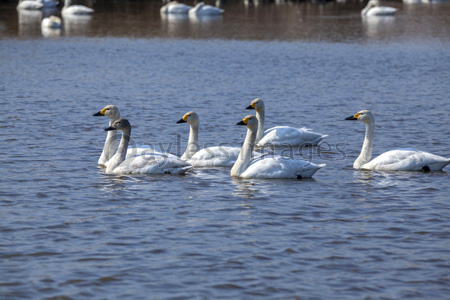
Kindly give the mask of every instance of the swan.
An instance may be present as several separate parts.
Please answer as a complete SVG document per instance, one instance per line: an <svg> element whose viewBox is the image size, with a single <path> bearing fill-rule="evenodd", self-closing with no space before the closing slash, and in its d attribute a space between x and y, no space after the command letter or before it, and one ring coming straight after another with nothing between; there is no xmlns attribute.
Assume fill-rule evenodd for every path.
<svg viewBox="0 0 450 300"><path fill-rule="evenodd" d="M65 2L64 6L62 10L62 15L89 15L93 13L94 11L93 9L82 5L70 5L71 1L72 0L65 0Z"/></svg>
<svg viewBox="0 0 450 300"><path fill-rule="evenodd" d="M220 146L210 147L199 150L198 138L199 126L199 115L192 111L185 114L177 123L186 123L190 125L190 133L187 148L181 158L186 160L194 166L197 167L231 167L236 160L240 152L240 148L236 147Z"/></svg>
<svg viewBox="0 0 450 300"><path fill-rule="evenodd" d="M277 126L264 131L265 115L265 106L263 100L256 97L246 109L254 109L256 112L256 116L258 120L258 131L256 139L256 143L258 147L269 146L298 146L309 145L316 146L321 140L327 136L322 134L311 131L311 129L303 128L296 128L285 126Z"/></svg>
<svg viewBox="0 0 450 300"><path fill-rule="evenodd" d="M440 171L447 165L450 163L450 159L414 149L403 149L391 150L382 154L370 161L372 155L373 141L375 125L374 117L370 110L363 110L350 117L346 118L346 120L357 120L362 122L366 125L365 137L361 152L360 154L353 164L353 168L358 169L389 171Z"/></svg>
<svg viewBox="0 0 450 300"><path fill-rule="evenodd" d="M189 15L219 15L223 13L225 11L224 10L214 6L209 5L205 5L205 3L203 2L199 2L197 5L189 10Z"/></svg>
<svg viewBox="0 0 450 300"><path fill-rule="evenodd" d="M122 130L122 137L118 149L108 164L105 171L106 173L113 174L184 174L193 167L185 161L175 157L159 153L152 153L126 158L131 132L131 125L127 119L118 119L109 127L104 130L107 131L113 131Z"/></svg>
<svg viewBox="0 0 450 300"><path fill-rule="evenodd" d="M188 14L189 10L193 8L194 7L181 3L180 3L177 1L172 1L161 7L160 12L162 14Z"/></svg>
<svg viewBox="0 0 450 300"><path fill-rule="evenodd" d="M251 161L251 156L254 147L257 134L259 120L255 116L249 115L236 125L243 125L247 126L247 134L239 156L232 168L230 173L232 177L271 179L291 178L298 179L311 177L321 168L325 166L325 164L318 165L310 162L299 160L295 160L290 158L278 156L266 158L263 156Z"/></svg>
<svg viewBox="0 0 450 300"><path fill-rule="evenodd" d="M107 167L111 158L112 158L116 149L117 141L117 131L108 131L102 153L98 161L98 165L102 167ZM92 116L105 116L109 118L109 126L112 126L113 123L120 118L120 114L119 110L116 106L112 105L107 105L101 110ZM154 149L147 145L136 145L136 146L128 148L127 154L127 158L148 153L153 153L162 154ZM165 155L170 156L177 157L171 154L167 154Z"/></svg>
<svg viewBox="0 0 450 300"><path fill-rule="evenodd" d="M39 1L43 4L43 8L53 8L57 6L58 6L59 2L58 1L50 0L41 0ZM39 0L34 0L37 1Z"/></svg>
<svg viewBox="0 0 450 300"><path fill-rule="evenodd" d="M41 27L46 28L56 29L61 28L61 25L62 23L60 18L52 15L53 16L48 17L43 19L41 23Z"/></svg>
<svg viewBox="0 0 450 300"><path fill-rule="evenodd" d="M19 0L19 2L17 6L17 9L22 10L38 10L42 8L44 6L42 2L41 1L29 0Z"/></svg>
<svg viewBox="0 0 450 300"><path fill-rule="evenodd" d="M368 4L364 8L361 12L362 17L363 16L391 16L395 14L397 10L396 8L391 7L381 6L379 0L369 0Z"/></svg>

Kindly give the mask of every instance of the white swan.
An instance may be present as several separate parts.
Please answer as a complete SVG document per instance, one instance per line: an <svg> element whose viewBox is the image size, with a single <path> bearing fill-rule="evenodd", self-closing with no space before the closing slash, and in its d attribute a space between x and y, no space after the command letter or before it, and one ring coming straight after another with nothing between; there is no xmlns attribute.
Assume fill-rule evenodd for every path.
<svg viewBox="0 0 450 300"><path fill-rule="evenodd" d="M146 154L127 158L127 153L131 132L131 125L127 119L118 119L109 127L104 130L107 131L111 131L122 130L122 137L117 151L111 159L107 166L105 171L106 173L121 174L184 174L193 167L185 161L175 157L157 153Z"/></svg>
<svg viewBox="0 0 450 300"><path fill-rule="evenodd" d="M107 167L111 158L112 158L115 152L117 143L117 131L108 131L103 150L100 157L98 161L98 165L102 167ZM113 123L120 118L120 114L119 110L116 106L112 105L108 105L101 110L92 116L105 116L109 118L109 126L112 126ZM148 154L153 153L162 154L151 147L147 145L134 145L133 147L129 147L127 151L127 158L144 154ZM167 154L165 155L170 156L177 157L171 154Z"/></svg>
<svg viewBox="0 0 450 300"><path fill-rule="evenodd" d="M368 110L363 110L350 117L346 118L346 120L357 120L362 122L366 125L365 137L361 152L352 166L356 169L376 170L387 171L441 171L446 165L450 163L450 159L414 149L399 149L386 152L380 155L371 161L375 122L373 114Z"/></svg>
<svg viewBox="0 0 450 300"><path fill-rule="evenodd" d="M189 10L193 8L194 7L181 3L180 3L177 1L172 1L161 7L160 12L162 14L188 14Z"/></svg>
<svg viewBox="0 0 450 300"><path fill-rule="evenodd" d="M190 126L190 133L187 147L181 158L186 160L194 166L197 167L231 167L236 160L240 152L240 148L236 147L221 146L209 147L199 150L198 138L199 126L199 117L197 113L191 111L185 114L177 123L188 123Z"/></svg>
<svg viewBox="0 0 450 300"><path fill-rule="evenodd" d="M256 112L256 116L258 120L258 131L256 139L256 143L258 147L269 146L298 146L309 145L316 146L321 140L327 136L319 133L314 132L307 128L296 128L285 126L277 126L264 131L265 117L265 106L263 100L256 97L246 109L254 109Z"/></svg>
<svg viewBox="0 0 450 300"><path fill-rule="evenodd" d="M94 11L94 9L81 5L69 5L71 4L71 0L65 0L65 2L64 6L62 10L62 14L63 16L66 15L70 16L71 15L89 15L93 13Z"/></svg>
<svg viewBox="0 0 450 300"><path fill-rule="evenodd" d="M41 25L42 28L47 28L56 29L61 28L62 22L60 18L52 15L52 16L45 18L42 20Z"/></svg>
<svg viewBox="0 0 450 300"><path fill-rule="evenodd" d="M258 120L255 116L249 115L236 125L243 125L247 126L247 134L239 156L232 168L230 174L235 177L248 178L264 178L269 179L294 178L298 179L311 177L321 168L325 166L325 164L318 165L310 162L292 159L278 156L272 157L261 157L251 161L251 156L255 143L258 127Z"/></svg>
<svg viewBox="0 0 450 300"><path fill-rule="evenodd" d="M205 5L204 2L199 2L197 5L189 10L189 15L214 15L219 15L223 13L225 11L224 10L214 6L209 5Z"/></svg>
<svg viewBox="0 0 450 300"><path fill-rule="evenodd" d="M364 8L361 12L362 17L363 16L391 16L395 14L397 10L396 8L391 7L381 6L379 0L369 0L368 4Z"/></svg>
<svg viewBox="0 0 450 300"><path fill-rule="evenodd" d="M19 0L17 7L18 10L38 10L42 8L43 7L43 3L41 1L29 0Z"/></svg>

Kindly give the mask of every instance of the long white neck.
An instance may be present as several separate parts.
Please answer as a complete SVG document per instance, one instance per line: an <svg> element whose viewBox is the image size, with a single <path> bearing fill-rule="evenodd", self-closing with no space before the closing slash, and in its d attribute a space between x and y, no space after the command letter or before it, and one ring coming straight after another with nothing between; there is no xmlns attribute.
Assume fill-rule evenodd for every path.
<svg viewBox="0 0 450 300"><path fill-rule="evenodd" d="M199 128L199 124L195 124L191 124L190 127L190 131L189 138L186 150L185 151L181 158L184 159L189 159L199 150L198 137Z"/></svg>
<svg viewBox="0 0 450 300"><path fill-rule="evenodd" d="M256 128L251 128L253 129L247 128L247 134L245 140L238 157L230 172L231 176L239 177L247 168L250 162L254 147L257 134Z"/></svg>
<svg viewBox="0 0 450 300"><path fill-rule="evenodd" d="M257 144L262 138L264 134L265 113L265 109L264 108L259 111L256 111L256 115L258 122L258 128L257 132L256 139L255 143Z"/></svg>
<svg viewBox="0 0 450 300"><path fill-rule="evenodd" d="M111 130L113 131L108 131L102 153L98 161L99 166L100 165L105 166L107 162L111 159L114 154L116 148L117 142L117 131L115 130ZM118 119L110 119L109 124L109 126L113 126L111 125Z"/></svg>
<svg viewBox="0 0 450 300"><path fill-rule="evenodd" d="M122 132L122 137L118 148L116 153L115 154L112 158L110 163L107 167L106 171L107 173L111 172L123 162L126 158L127 151L129 143L131 131L131 127Z"/></svg>
<svg viewBox="0 0 450 300"><path fill-rule="evenodd" d="M371 8L375 6L372 1L369 1L367 5L365 6L367 7L364 7L361 13L364 17L366 15Z"/></svg>
<svg viewBox="0 0 450 300"><path fill-rule="evenodd" d="M358 169L362 168L362 166L370 161L372 156L373 143L374 133L375 126L374 121L369 121L371 122L366 123L365 137L361 152L357 159L355 161L353 165L354 169Z"/></svg>
<svg viewBox="0 0 450 300"><path fill-rule="evenodd" d="M64 7L62 8L66 8L70 6L71 0L65 0Z"/></svg>

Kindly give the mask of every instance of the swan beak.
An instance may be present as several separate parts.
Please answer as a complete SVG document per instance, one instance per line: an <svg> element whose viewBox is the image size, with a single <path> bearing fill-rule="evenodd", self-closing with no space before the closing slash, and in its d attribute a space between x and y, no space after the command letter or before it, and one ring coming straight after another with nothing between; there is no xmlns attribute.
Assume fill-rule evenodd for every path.
<svg viewBox="0 0 450 300"><path fill-rule="evenodd" d="M95 116L102 116L104 115L100 113L102 112L98 112L92 115Z"/></svg>
<svg viewBox="0 0 450 300"><path fill-rule="evenodd" d="M246 106L246 109L253 109L255 108L251 105L250 104L247 108Z"/></svg>
<svg viewBox="0 0 450 300"><path fill-rule="evenodd" d="M236 125L245 125L247 124L243 121L239 121L241 122L236 123Z"/></svg>
<svg viewBox="0 0 450 300"><path fill-rule="evenodd" d="M176 122L177 123L185 123L187 122L183 119L181 119Z"/></svg>
<svg viewBox="0 0 450 300"><path fill-rule="evenodd" d="M354 117L356 116L351 116L349 117L348 117L344 120L356 120L358 119Z"/></svg>
<svg viewBox="0 0 450 300"><path fill-rule="evenodd" d="M105 128L105 131L108 131L117 130L117 129L111 126L107 128Z"/></svg>

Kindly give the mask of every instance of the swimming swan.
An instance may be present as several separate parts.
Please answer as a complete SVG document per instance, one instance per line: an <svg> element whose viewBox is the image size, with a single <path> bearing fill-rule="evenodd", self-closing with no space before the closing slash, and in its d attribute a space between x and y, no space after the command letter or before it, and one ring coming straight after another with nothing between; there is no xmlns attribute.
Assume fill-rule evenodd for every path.
<svg viewBox="0 0 450 300"><path fill-rule="evenodd" d="M350 117L346 118L346 120L357 120L362 122L366 125L365 137L361 152L352 166L356 169L376 170L387 171L441 171L446 165L450 163L450 159L414 149L403 149L391 150L380 155L371 161L375 123L373 114L368 110L363 110Z"/></svg>
<svg viewBox="0 0 450 300"><path fill-rule="evenodd" d="M240 152L240 148L236 147L218 146L206 148L199 150L198 138L199 126L199 117L197 113L191 111L185 114L177 123L188 123L190 126L190 133L187 147L181 158L186 160L194 166L199 167L231 167L236 160Z"/></svg>
<svg viewBox="0 0 450 300"><path fill-rule="evenodd" d="M109 127L104 130L107 131L113 131L122 130L122 137L117 151L108 164L105 173L123 174L184 174L193 167L185 161L175 157L166 155L159 153L154 153L126 158L131 132L131 125L127 119L118 119Z"/></svg>
<svg viewBox="0 0 450 300"><path fill-rule="evenodd" d="M189 10L193 8L194 7L181 3L180 3L177 1L172 1L161 7L160 12L162 14L188 14Z"/></svg>
<svg viewBox="0 0 450 300"><path fill-rule="evenodd" d="M189 15L195 16L196 15L203 15L203 16L207 15L211 16L212 15L219 15L223 13L225 11L224 10L214 6L209 5L205 5L204 2L199 2L197 5L189 10Z"/></svg>
<svg viewBox="0 0 450 300"><path fill-rule="evenodd" d="M47 28L56 29L61 28L62 23L60 18L52 15L52 16L45 18L42 20L41 25L42 28Z"/></svg>
<svg viewBox="0 0 450 300"><path fill-rule="evenodd" d="M42 2L41 1L29 0L19 0L17 7L18 10L38 10L42 8L44 6Z"/></svg>
<svg viewBox="0 0 450 300"><path fill-rule="evenodd" d="M94 11L93 9L82 5L70 5L71 1L72 0L65 0L65 2L64 6L62 10L62 15L89 15L93 13Z"/></svg>
<svg viewBox="0 0 450 300"><path fill-rule="evenodd" d="M379 0L369 0L369 1L365 8L361 11L361 15L364 16L391 16L395 14L397 10L396 8L381 6Z"/></svg>
<svg viewBox="0 0 450 300"><path fill-rule="evenodd" d="M298 179L311 177L321 168L325 166L325 164L318 165L310 162L282 157L278 156L265 158L266 157L260 157L252 161L251 160L251 156L255 143L258 127L258 120L255 116L249 115L236 125L243 125L247 126L247 134L241 151L237 160L230 171L231 176L245 178L261 178L272 179L291 178Z"/></svg>
<svg viewBox="0 0 450 300"><path fill-rule="evenodd" d="M296 146L309 145L314 146L318 144L321 140L327 136L319 133L314 132L306 128L296 128L285 126L277 126L264 131L265 117L265 106L263 100L256 97L246 109L254 109L256 112L256 116L258 120L258 131L256 139L256 143L258 147L269 146Z"/></svg>
<svg viewBox="0 0 450 300"><path fill-rule="evenodd" d="M108 131L102 153L98 161L98 165L102 167L107 167L108 164L115 152L117 143L117 131ZM92 116L105 116L109 118L109 126L112 126L113 123L120 118L120 114L119 110L116 106L112 105L108 105L101 110ZM127 158L148 153L161 153L156 151L151 147L147 145L133 145L133 147L129 147L127 153ZM171 156L175 156L171 154L165 154Z"/></svg>

